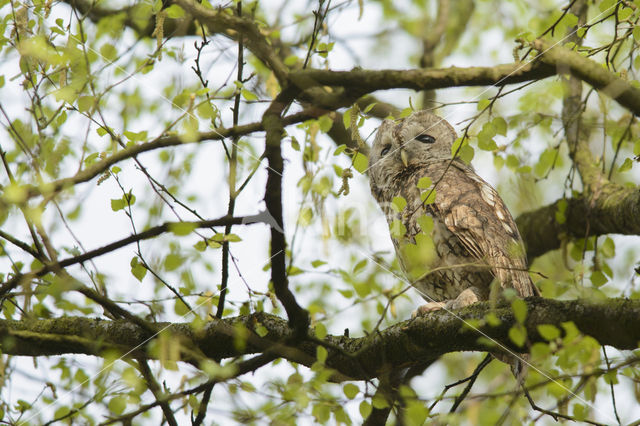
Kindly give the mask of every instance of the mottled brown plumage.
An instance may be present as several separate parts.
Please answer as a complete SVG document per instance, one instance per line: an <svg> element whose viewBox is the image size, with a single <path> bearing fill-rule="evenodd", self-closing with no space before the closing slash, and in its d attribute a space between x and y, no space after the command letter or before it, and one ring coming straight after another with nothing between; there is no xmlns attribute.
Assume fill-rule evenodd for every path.
<svg viewBox="0 0 640 426"><path fill-rule="evenodd" d="M378 130L370 155L370 180L371 190L393 228L392 238L400 263L411 282L430 303L420 308L420 313L444 307L457 308L482 300L489 299L492 281L496 278L502 288L513 288L520 298L540 294L529 277L523 244L514 220L496 191L474 172L473 168L452 157L452 147L457 135L448 122L426 111L419 111L404 119L396 121L385 120ZM426 196L435 190L435 201L425 204L421 198ZM402 210L402 200L394 202L394 197L402 197L408 203ZM426 215L432 218L433 226L422 218ZM430 178L431 187L424 188L428 181L424 177ZM404 225L406 232L401 236L403 230L396 220Z"/></svg>

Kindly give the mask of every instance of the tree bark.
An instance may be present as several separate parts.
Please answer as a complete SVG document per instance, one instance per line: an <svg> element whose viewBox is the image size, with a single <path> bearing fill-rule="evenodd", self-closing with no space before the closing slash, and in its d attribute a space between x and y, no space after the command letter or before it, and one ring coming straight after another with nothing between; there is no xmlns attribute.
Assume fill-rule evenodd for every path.
<svg viewBox="0 0 640 426"><path fill-rule="evenodd" d="M156 330L172 334L172 344L193 342L196 347L189 348L216 360L256 353L267 352L307 366L316 363L316 347L322 342L328 351L326 365L337 371L332 380L360 380L378 377L390 369L410 367L450 352L496 350L487 345L488 338L493 339L513 351L522 352L527 350L516 346L508 339L509 329L516 323L511 308L507 305L501 305L492 312L501 320L499 326L490 326L483 321L490 308L489 303L478 303L451 314L444 311L438 311L423 317L401 322L379 332L363 337L328 336L321 342L309 334L306 339L290 341L293 332L286 320L270 314L261 313L208 322L201 330L195 330L187 323L156 323ZM0 320L0 339L2 352L7 355L44 356L78 353L100 356L107 349L115 349L132 357L155 358L146 349L146 332L124 320L115 321L77 317L63 317L43 320ZM623 299L558 301L540 298L526 298L528 312L525 324L529 343L544 342L538 331L538 325L553 324L564 334L563 323L572 321L584 335L591 336L601 344L629 350L636 349L640 340L640 301ZM246 336L246 345L237 345L237 339L242 335Z"/></svg>

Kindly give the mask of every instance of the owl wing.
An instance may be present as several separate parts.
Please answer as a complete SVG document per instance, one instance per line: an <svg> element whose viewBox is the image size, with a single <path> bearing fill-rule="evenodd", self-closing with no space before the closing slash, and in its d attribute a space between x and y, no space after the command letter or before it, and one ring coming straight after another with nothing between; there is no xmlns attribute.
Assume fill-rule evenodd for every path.
<svg viewBox="0 0 640 426"><path fill-rule="evenodd" d="M445 178L436 182L436 200L431 206L432 211L461 242L473 257L484 261L489 265L494 276L498 278L503 288L514 288L520 297L540 295L529 276L523 243L514 220L498 193L469 167L453 162L447 169Z"/></svg>

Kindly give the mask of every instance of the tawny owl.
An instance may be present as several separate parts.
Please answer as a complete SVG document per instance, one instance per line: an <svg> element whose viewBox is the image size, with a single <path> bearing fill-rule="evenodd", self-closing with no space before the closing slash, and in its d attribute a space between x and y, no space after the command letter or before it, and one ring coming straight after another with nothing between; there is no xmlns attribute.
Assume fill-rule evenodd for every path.
<svg viewBox="0 0 640 426"><path fill-rule="evenodd" d="M444 307L448 309L462 307L481 300L489 300L493 280L500 284L497 288L512 288L520 298L540 294L528 275L526 257L520 235L513 219L497 192L474 172L473 168L452 157L452 148L457 134L447 121L429 112L419 111L404 119L395 121L385 120L378 130L370 155L370 184L372 193L381 207L392 229L392 239L401 265L414 287L430 302L417 310L419 314Z"/></svg>

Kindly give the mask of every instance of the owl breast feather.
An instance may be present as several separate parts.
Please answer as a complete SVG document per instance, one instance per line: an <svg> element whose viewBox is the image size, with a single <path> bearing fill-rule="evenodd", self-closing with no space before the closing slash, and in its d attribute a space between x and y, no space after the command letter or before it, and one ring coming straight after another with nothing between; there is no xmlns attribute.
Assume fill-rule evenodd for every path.
<svg viewBox="0 0 640 426"><path fill-rule="evenodd" d="M465 289L475 287L484 299L488 298L490 286L493 277L486 265L471 254L456 235L450 231L437 213L437 205L440 197L435 186L436 199L435 206L431 204L423 205L421 193L430 189L417 188L418 183L422 177L429 177L436 185L448 167L447 163L438 163L406 168L392 179L386 190L374 191L374 195L381 206L390 227L397 220L401 222L406 230L404 236L398 238L391 236L400 265L412 285L428 300L443 301L456 298ZM408 204L399 213L392 205L393 197L403 197ZM419 223L425 223L421 218L426 215L430 217L433 224L426 234Z"/></svg>

